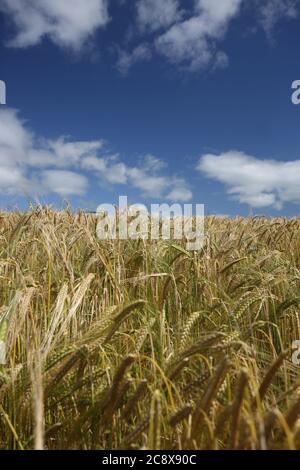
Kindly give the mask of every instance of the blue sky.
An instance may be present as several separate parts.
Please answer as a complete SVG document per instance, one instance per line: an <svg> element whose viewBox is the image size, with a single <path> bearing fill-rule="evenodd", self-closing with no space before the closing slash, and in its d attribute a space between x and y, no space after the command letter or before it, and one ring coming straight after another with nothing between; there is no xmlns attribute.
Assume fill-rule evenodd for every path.
<svg viewBox="0 0 300 470"><path fill-rule="evenodd" d="M205 203L206 213L247 215L251 212L272 215L295 215L299 213L300 193L300 160L299 149L300 107L291 103L292 82L300 78L299 44L300 34L300 1L293 0L123 0L0 0L0 79L6 82L8 104L0 106L0 204L2 208L25 207L30 200L62 206L65 200L89 210L95 210L98 204L118 201L118 195L128 195L130 202L150 203L154 202Z"/></svg>

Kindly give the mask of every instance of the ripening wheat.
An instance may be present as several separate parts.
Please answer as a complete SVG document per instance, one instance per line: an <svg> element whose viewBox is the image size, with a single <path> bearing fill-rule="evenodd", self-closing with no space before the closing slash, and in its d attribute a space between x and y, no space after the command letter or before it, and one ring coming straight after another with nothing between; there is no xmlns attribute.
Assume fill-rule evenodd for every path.
<svg viewBox="0 0 300 470"><path fill-rule="evenodd" d="M84 213L56 212L46 208L38 208L26 213L0 213L0 339L6 346L6 364L0 366L0 446L4 449L119 449L142 448L167 449L300 449L300 366L292 363L292 342L300 338L300 220L254 218L234 219L207 217L205 222L206 236L202 251L188 253L178 241L97 241L95 217Z"/></svg>

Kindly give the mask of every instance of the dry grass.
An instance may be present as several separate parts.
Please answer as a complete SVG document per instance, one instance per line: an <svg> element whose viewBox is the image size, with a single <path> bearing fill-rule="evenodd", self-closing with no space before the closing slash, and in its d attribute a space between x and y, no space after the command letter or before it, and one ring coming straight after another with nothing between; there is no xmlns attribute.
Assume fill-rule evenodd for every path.
<svg viewBox="0 0 300 470"><path fill-rule="evenodd" d="M291 363L291 342L300 338L299 310L300 294L300 220L254 218L229 220L210 217L206 218L206 241L203 251L192 253L172 241L144 241L100 242L96 239L95 217L84 214L58 213L46 208L39 208L29 213L0 214L0 334L7 342L7 364L0 369L0 447L7 449L124 449L133 448L178 449L229 449L300 448L299 416L300 412L300 368Z"/></svg>

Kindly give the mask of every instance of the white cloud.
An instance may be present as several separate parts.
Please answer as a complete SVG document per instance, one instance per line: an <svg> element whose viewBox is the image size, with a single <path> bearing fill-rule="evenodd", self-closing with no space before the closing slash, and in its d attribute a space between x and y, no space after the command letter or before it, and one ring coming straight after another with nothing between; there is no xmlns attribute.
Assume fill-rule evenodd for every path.
<svg viewBox="0 0 300 470"><path fill-rule="evenodd" d="M185 182L180 182L180 179L175 186L169 193L167 196L167 199L173 201L181 201L186 202L191 200L193 195L189 188L187 186Z"/></svg>
<svg viewBox="0 0 300 470"><path fill-rule="evenodd" d="M174 201L181 202L189 201L192 197L192 193L184 179L173 176L169 176L158 174L166 167L166 163L154 156L149 154L141 158L139 166L131 167L122 162L118 161L118 156L99 157L93 156L82 159L82 166L85 170L94 171L97 176L103 181L110 184L120 184L139 189L144 197L149 197L153 199L158 198L163 198Z"/></svg>
<svg viewBox="0 0 300 470"><path fill-rule="evenodd" d="M242 0L209 0L197 0L195 10L193 16L185 20L175 24L171 28L156 39L156 49L171 62L191 71L197 71L209 66L224 65L226 64L224 52L218 49L218 44L224 37L227 31L230 21L238 14Z"/></svg>
<svg viewBox="0 0 300 470"><path fill-rule="evenodd" d="M122 184L140 190L143 196L153 199L165 198L172 201L183 202L190 200L192 197L192 193L188 187L187 183L184 179L180 179L174 176L167 176L158 174L166 165L162 161L151 155L147 155L141 159L139 166L131 167L120 161L115 157L89 157L82 160L82 167L87 170L94 171L101 181L111 184Z"/></svg>
<svg viewBox="0 0 300 470"><path fill-rule="evenodd" d="M24 160L26 149L31 148L31 135L24 130L21 122L17 120L14 111L8 110L0 110L0 188L0 192L5 193L12 194L16 192L16 188L21 188L23 189L27 186L27 182L24 170L22 166L22 161Z"/></svg>
<svg viewBox="0 0 300 470"><path fill-rule="evenodd" d="M168 187L170 183L167 177L149 174L143 169L139 168L128 168L128 177L134 186L142 191L145 196L151 196L155 195L161 197L164 190Z"/></svg>
<svg viewBox="0 0 300 470"><path fill-rule="evenodd" d="M32 145L32 136L30 132L26 131L21 120L17 119L15 111L8 109L0 109L0 120L1 124L0 129L0 166L14 166L18 162L23 161L26 152Z"/></svg>
<svg viewBox="0 0 300 470"><path fill-rule="evenodd" d="M107 6L107 0L70 0L66 1L60 0L0 0L0 11L9 14L15 24L16 30L16 35L8 44L14 47L26 47L36 45L46 36L59 46L71 48L75 50L79 49L91 38L98 28L104 27L109 21Z"/></svg>
<svg viewBox="0 0 300 470"><path fill-rule="evenodd" d="M120 162L115 163L115 157L102 157L92 156L83 159L82 164L83 169L90 171L92 171L97 175L104 181L110 184L127 184L127 167L124 163Z"/></svg>
<svg viewBox="0 0 300 470"><path fill-rule="evenodd" d="M16 188L26 192L27 188L27 181L23 174L21 169L17 168L13 168L6 166L0 166L0 188L1 192L8 194L16 194Z"/></svg>
<svg viewBox="0 0 300 470"><path fill-rule="evenodd" d="M198 164L197 169L207 177L217 181L226 185L228 194L232 196L241 203L245 203L252 207L258 208L271 207L278 209L282 208L284 203L300 203L300 160L290 161L262 160L238 151L230 151L219 155L207 154L202 156Z"/></svg>
<svg viewBox="0 0 300 470"><path fill-rule="evenodd" d="M207 17L213 24L213 29L215 29L216 24L222 24L226 22L236 15L243 0L222 0L222 3L218 0L196 0L196 10Z"/></svg>
<svg viewBox="0 0 300 470"><path fill-rule="evenodd" d="M166 163L158 158L151 154L148 154L143 157L143 168L148 171L151 171L156 172L161 170L166 167Z"/></svg>
<svg viewBox="0 0 300 470"><path fill-rule="evenodd" d="M79 164L83 158L87 158L103 148L104 144L103 140L93 141L69 141L64 137L60 137L56 140L49 140L42 142L45 148L45 152L42 155L40 147L36 152L30 152L29 157L30 164L33 164L37 166L46 166L51 164L60 167L73 167ZM36 153L37 158L34 158Z"/></svg>
<svg viewBox="0 0 300 470"><path fill-rule="evenodd" d="M88 181L86 177L77 173L69 171L59 170L46 170L41 173L42 184L43 188L44 188L50 192L53 192L63 197L66 197L72 195L83 195L86 193L88 186Z"/></svg>
<svg viewBox="0 0 300 470"><path fill-rule="evenodd" d="M58 167L67 168L76 165L80 159L96 149L102 147L102 141L96 142L65 142L62 137L54 141L48 141L44 139L37 139L28 129L15 110L7 108L0 111L0 193L16 195L50 191L61 195L82 194L84 190L83 177L70 172L42 172L38 170L50 167ZM61 184L65 177L65 185Z"/></svg>
<svg viewBox="0 0 300 470"><path fill-rule="evenodd" d="M162 28L168 27L177 21L182 17L182 12L180 9L180 5L178 0L138 0L136 5L137 11L137 21L139 29L142 31L149 30L147 31L153 32Z"/></svg>
<svg viewBox="0 0 300 470"><path fill-rule="evenodd" d="M193 0L194 8L188 8L186 2L171 0L163 2L159 0L138 0L137 5L137 27L139 31L148 31L157 33L154 39L154 44L156 51L170 62L187 71L197 72L207 68L222 68L228 66L228 56L220 47L221 42L223 41L232 22L241 12L243 6L250 6L255 7L259 20L269 37L277 23L286 18L297 18L299 0L253 0L246 2L246 0Z"/></svg>
<svg viewBox="0 0 300 470"><path fill-rule="evenodd" d="M106 152L104 140L86 141L71 141L65 137L50 140L36 137L33 132L29 131L25 122L21 120L15 110L7 108L0 110L0 193L17 195L57 193L61 196L82 195L89 190L89 181L88 176L92 174L98 178L99 184L113 185L125 185L138 190L145 196L153 199L162 198L174 199L178 201L184 201L190 199L192 195L184 180L171 175L160 175L166 164L151 154L141 158L138 166L130 166L120 160L118 155L111 155Z"/></svg>
<svg viewBox="0 0 300 470"><path fill-rule="evenodd" d="M128 74L130 68L135 64L142 61L146 61L150 60L152 56L152 52L147 44L141 44L135 48L130 52L120 49L118 49L118 58L116 66L120 73L124 75Z"/></svg>

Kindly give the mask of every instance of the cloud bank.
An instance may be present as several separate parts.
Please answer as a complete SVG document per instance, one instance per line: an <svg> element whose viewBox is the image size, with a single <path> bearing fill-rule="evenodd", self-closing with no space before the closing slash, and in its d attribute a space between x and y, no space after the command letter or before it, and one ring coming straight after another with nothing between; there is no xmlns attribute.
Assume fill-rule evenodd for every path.
<svg viewBox="0 0 300 470"><path fill-rule="evenodd" d="M146 198L176 202L188 202L194 196L186 179L167 173L166 163L152 155L144 155L139 160L139 164L131 167L117 155L109 153L103 140L85 141L73 141L63 136L53 139L46 139L33 133L19 116L17 111L7 108L0 111L0 194L38 197L42 195L56 194L62 197L81 196L87 194L96 178L99 186L118 188L120 194L125 193L128 188L137 190L140 195ZM196 168L205 177L223 184L229 197L240 203L256 208L268 208L281 209L285 203L300 203L300 160L290 161L282 161L257 158L239 151L234 150L218 154L206 154L201 157Z"/></svg>
<svg viewBox="0 0 300 470"><path fill-rule="evenodd" d="M198 72L208 68L214 69L227 66L229 60L227 54L223 49L222 44L233 22L245 11L250 12L249 20L261 26L269 38L272 38L274 30L280 21L298 18L300 0L189 0L135 0L114 2L113 9L111 0L0 0L0 11L8 16L14 26L14 35L6 44L11 47L24 48L39 44L46 37L56 45L79 52L87 43L92 43L96 32L114 23L117 10L129 5L130 9L126 11L131 40L127 41L126 51L121 45L121 38L113 39L111 50L117 50L117 69L125 76L131 67L138 62L148 60L155 54L182 70L193 72ZM94 42L94 48L98 45Z"/></svg>
<svg viewBox="0 0 300 470"><path fill-rule="evenodd" d="M104 140L86 141L71 141L62 135L54 140L46 139L35 135L21 119L16 111L8 108L0 111L0 194L15 195L39 195L53 193L63 197L74 196L83 196L90 188L92 175L97 178L99 185L121 185L123 192L126 187L135 188L144 196L153 199L165 199L179 201L187 201L192 198L192 194L185 180L174 175L167 175L163 173L165 163L151 155L147 155L142 158L139 166L130 166L120 160L119 156L109 154L105 148Z"/></svg>

